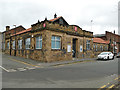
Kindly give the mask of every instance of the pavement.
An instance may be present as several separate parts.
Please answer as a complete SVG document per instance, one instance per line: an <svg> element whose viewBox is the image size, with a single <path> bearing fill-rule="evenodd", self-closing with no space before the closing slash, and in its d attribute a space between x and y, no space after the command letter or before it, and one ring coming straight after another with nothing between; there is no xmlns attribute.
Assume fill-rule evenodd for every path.
<svg viewBox="0 0 120 90"><path fill-rule="evenodd" d="M12 56L4 54L2 54L3 63L1 68L2 68L4 72L2 72L3 74L3 87L9 87L7 88L14 87L30 87L31 85L31 88L38 87L51 87L53 88L60 87L67 88L65 87L80 88L78 87L85 88L83 87L90 88L96 88L96 87L101 89L108 88L113 88L116 87L114 86L119 87L115 85L119 79L118 76L118 65L118 59L115 58L114 60L102 61L101 60L99 61L95 58L90 58L92 59L87 58L83 59L75 59L67 61L59 61L48 63L46 63L30 59L26 59L21 57ZM22 81L22 85L21 83ZM89 63L86 63L87 62Z"/></svg>
<svg viewBox="0 0 120 90"><path fill-rule="evenodd" d="M2 57L7 57L12 60L20 63L31 65L31 66L40 67L40 66L43 67L58 66L68 64L76 63L83 62L92 62L97 60L97 58L89 58L79 59L73 58L73 60L63 61L58 61L46 63L47 62L41 62L36 60L28 59L21 57L16 56L12 56L2 53Z"/></svg>

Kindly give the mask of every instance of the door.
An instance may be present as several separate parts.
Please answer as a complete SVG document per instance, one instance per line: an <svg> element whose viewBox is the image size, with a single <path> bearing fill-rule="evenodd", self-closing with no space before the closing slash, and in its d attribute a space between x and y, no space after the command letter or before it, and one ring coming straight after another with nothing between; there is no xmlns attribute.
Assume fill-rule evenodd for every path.
<svg viewBox="0 0 120 90"><path fill-rule="evenodd" d="M73 39L73 50L72 51L73 55L72 53L74 59L76 56L76 45L77 39Z"/></svg>

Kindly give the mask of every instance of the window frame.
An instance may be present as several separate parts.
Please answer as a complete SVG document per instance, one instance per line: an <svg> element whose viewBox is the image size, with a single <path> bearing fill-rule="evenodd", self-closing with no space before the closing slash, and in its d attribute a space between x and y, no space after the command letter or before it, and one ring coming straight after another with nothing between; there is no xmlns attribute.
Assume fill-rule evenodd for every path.
<svg viewBox="0 0 120 90"><path fill-rule="evenodd" d="M86 50L90 50L90 40L86 40Z"/></svg>
<svg viewBox="0 0 120 90"><path fill-rule="evenodd" d="M16 40L12 41L12 49L15 49L15 41Z"/></svg>
<svg viewBox="0 0 120 90"><path fill-rule="evenodd" d="M7 45L7 49L9 49L10 42L8 40Z"/></svg>
<svg viewBox="0 0 120 90"><path fill-rule="evenodd" d="M96 43L96 51L98 51L98 45Z"/></svg>
<svg viewBox="0 0 120 90"><path fill-rule="evenodd" d="M96 45L94 43L93 45L93 49L95 52L96 48Z"/></svg>
<svg viewBox="0 0 120 90"><path fill-rule="evenodd" d="M19 50L22 49L22 39L18 40L18 48ZM20 46L20 47L19 48L19 46Z"/></svg>
<svg viewBox="0 0 120 90"><path fill-rule="evenodd" d="M54 50L60 50L61 49L61 37L59 36L53 35L52 34L51 41L51 49ZM56 41L57 42L60 42L60 47L58 48L56 48ZM52 46L52 41L54 41L55 43L55 47L53 49ZM52 39L52 37L54 37L56 38L54 39ZM56 39L58 37L59 37L59 40Z"/></svg>
<svg viewBox="0 0 120 90"><path fill-rule="evenodd" d="M42 43L42 35L38 36L35 37L35 40L36 40L35 42L36 42L35 49L39 50L38 49L42 49L42 44L41 44ZM39 38L39 47L37 48L37 38ZM40 46L41 45L41 46Z"/></svg>
<svg viewBox="0 0 120 90"><path fill-rule="evenodd" d="M31 38L29 37L30 38L26 38L25 41L25 49L31 49L29 48L31 47L28 48L27 45L31 46ZM30 39L29 42L30 43L27 42L26 44L26 40L27 40Z"/></svg>

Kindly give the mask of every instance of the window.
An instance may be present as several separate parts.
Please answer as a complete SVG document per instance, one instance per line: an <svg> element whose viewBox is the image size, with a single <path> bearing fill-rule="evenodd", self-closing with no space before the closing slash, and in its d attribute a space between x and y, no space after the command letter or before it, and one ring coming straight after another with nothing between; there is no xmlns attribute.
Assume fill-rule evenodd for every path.
<svg viewBox="0 0 120 90"><path fill-rule="evenodd" d="M30 38L27 38L25 42L25 47L26 49L30 49Z"/></svg>
<svg viewBox="0 0 120 90"><path fill-rule="evenodd" d="M60 37L58 36L52 36L51 41L51 48L54 49L60 49L61 45Z"/></svg>
<svg viewBox="0 0 120 90"><path fill-rule="evenodd" d="M59 19L59 23L63 25L63 20L61 19Z"/></svg>
<svg viewBox="0 0 120 90"><path fill-rule="evenodd" d="M12 49L15 49L15 41L13 41L12 44Z"/></svg>
<svg viewBox="0 0 120 90"><path fill-rule="evenodd" d="M107 52L108 49L106 45L105 49Z"/></svg>
<svg viewBox="0 0 120 90"><path fill-rule="evenodd" d="M96 52L97 50L97 44L96 46Z"/></svg>
<svg viewBox="0 0 120 90"><path fill-rule="evenodd" d="M95 43L93 46L93 50L95 51Z"/></svg>
<svg viewBox="0 0 120 90"><path fill-rule="evenodd" d="M102 47L102 52L103 50L103 45Z"/></svg>
<svg viewBox="0 0 120 90"><path fill-rule="evenodd" d="M18 40L18 49L22 49L22 40Z"/></svg>
<svg viewBox="0 0 120 90"><path fill-rule="evenodd" d="M36 49L41 49L42 47L42 36L38 36L40 37L36 37Z"/></svg>
<svg viewBox="0 0 120 90"><path fill-rule="evenodd" d="M87 40L86 43L86 50L90 50L90 40Z"/></svg>
<svg viewBox="0 0 120 90"><path fill-rule="evenodd" d="M9 49L9 42L7 42L7 49Z"/></svg>

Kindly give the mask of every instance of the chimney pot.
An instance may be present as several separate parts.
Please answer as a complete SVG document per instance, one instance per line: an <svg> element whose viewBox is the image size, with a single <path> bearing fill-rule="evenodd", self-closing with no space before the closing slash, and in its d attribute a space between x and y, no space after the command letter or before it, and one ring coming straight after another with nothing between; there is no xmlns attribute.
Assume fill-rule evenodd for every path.
<svg viewBox="0 0 120 90"><path fill-rule="evenodd" d="M55 12L54 18L57 18L57 16Z"/></svg>
<svg viewBox="0 0 120 90"><path fill-rule="evenodd" d="M10 26L6 26L6 31L9 31L10 30Z"/></svg>

